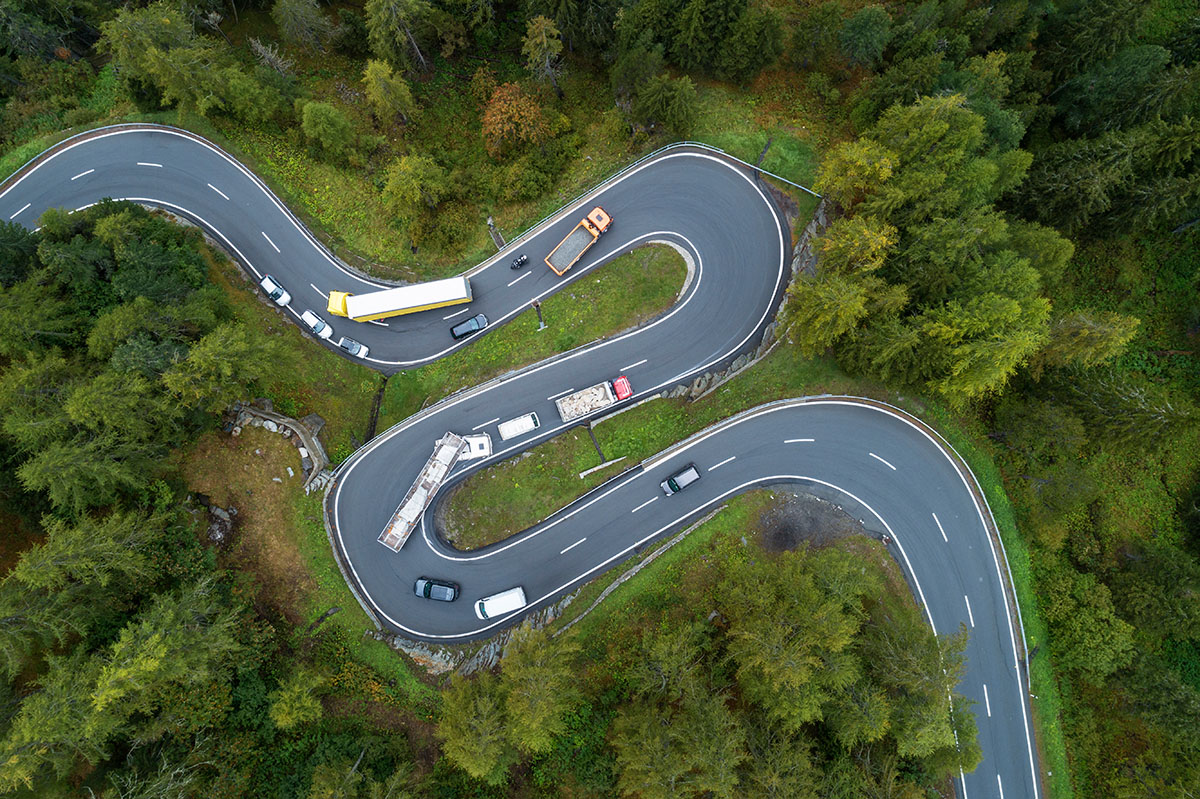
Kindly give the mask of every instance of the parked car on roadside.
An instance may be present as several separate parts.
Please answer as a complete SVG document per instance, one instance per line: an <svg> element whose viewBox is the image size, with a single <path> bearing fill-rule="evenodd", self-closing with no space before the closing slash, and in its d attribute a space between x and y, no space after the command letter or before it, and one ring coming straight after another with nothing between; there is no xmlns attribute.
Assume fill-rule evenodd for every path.
<svg viewBox="0 0 1200 799"><path fill-rule="evenodd" d="M343 337L338 341L337 346L348 353L354 356L365 359L369 353L369 349L367 346L347 337Z"/></svg>
<svg viewBox="0 0 1200 799"><path fill-rule="evenodd" d="M327 340L331 338L333 331L331 327L315 313L311 310L306 310L300 315L300 320L304 326L308 328L314 335L323 340Z"/></svg>
<svg viewBox="0 0 1200 799"><path fill-rule="evenodd" d="M276 304L282 307L289 304L291 299L290 295L271 275L266 274L260 282L260 286L271 300Z"/></svg>

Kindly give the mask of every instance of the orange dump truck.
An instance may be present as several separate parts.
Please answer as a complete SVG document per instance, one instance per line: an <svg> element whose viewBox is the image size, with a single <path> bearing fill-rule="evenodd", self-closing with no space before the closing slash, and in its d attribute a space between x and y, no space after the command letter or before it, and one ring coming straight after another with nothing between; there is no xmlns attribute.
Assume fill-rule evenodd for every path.
<svg viewBox="0 0 1200 799"><path fill-rule="evenodd" d="M612 218L598 205L565 237L545 259L550 269L560 276L566 273L582 256L586 250L611 226Z"/></svg>

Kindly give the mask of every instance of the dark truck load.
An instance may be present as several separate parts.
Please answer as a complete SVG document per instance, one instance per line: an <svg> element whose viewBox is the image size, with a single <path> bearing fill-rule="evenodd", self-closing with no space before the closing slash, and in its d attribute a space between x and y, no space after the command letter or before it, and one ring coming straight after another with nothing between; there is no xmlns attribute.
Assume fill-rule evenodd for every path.
<svg viewBox="0 0 1200 799"><path fill-rule="evenodd" d="M563 275L579 260L586 251L611 225L613 219L598 205L565 237L545 259L548 266L558 275Z"/></svg>

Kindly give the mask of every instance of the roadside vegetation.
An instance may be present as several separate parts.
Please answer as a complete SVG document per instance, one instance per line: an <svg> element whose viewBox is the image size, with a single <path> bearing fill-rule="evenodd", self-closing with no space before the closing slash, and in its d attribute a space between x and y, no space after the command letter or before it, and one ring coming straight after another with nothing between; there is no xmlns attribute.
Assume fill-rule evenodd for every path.
<svg viewBox="0 0 1200 799"><path fill-rule="evenodd" d="M131 119L179 124L210 137L250 164L345 260L379 276L419 280L457 272L490 253L487 217L509 238L637 156L677 138L700 139L823 192L836 219L820 243L817 273L795 282L779 350L694 406L651 402L597 429L605 456L642 457L737 409L792 392L843 391L892 398L933 423L962 451L987 489L1008 547L1031 650L1039 741L1052 797L1186 796L1200 775L1200 540L1197 432L1197 72L1200 9L1194 0L1105 0L891 3L709 0L515 4L371 0L326 6L307 0L124 3L16 0L0 13L0 170L7 174L70 129ZM287 456L264 441L231 448L216 430L229 401L268 395L284 413L323 415L327 448L340 460L362 439L380 378L315 347L264 305L198 238L138 209L108 204L71 217L52 212L37 235L0 223L0 440L5 536L0 649L12 703L0 733L0 792L44 796L572 796L745 795L771 783L789 796L946 795L946 775L971 749L914 751L900 734L906 706L866 659L858 688L886 695L890 729L851 746L828 694L824 720L787 728L789 691L755 692L790 676L734 667L739 608L732 593L757 523L751 497L670 552L587 618L564 645L525 635L498 670L436 692L373 640L329 556L318 502L283 480ZM573 320L585 305L561 294L543 307L549 331L528 312L446 361L389 380L380 427L503 370L588 341ZM908 651L953 660L953 646L876 612L897 600L864 575L864 589L838 610L858 622L851 656L870 656L873 637L900 629ZM543 478L589 461L583 437L570 448L500 468L548 493L503 510L510 530L548 513L561 486ZM265 486L234 542L216 549L188 489L243 507L242 476ZM838 549L750 559L764 570L834 568ZM678 286L642 265L641 303L669 302ZM499 475L461 506L476 514L513 493ZM686 741L653 727L656 718L696 734ZM951 720L931 698L931 730ZM580 691L538 692L569 677ZM803 223L815 202L792 196ZM657 690L636 663L657 668Z"/></svg>
<svg viewBox="0 0 1200 799"><path fill-rule="evenodd" d="M530 308L496 329L492 329L452 355L418 369L406 370L390 378L381 404L379 430L383 430L456 391L475 386L488 379L653 320L673 305L687 278L683 258L671 247L653 244L617 258L571 283L566 289L541 301L541 315L545 328L539 329L537 312Z"/></svg>

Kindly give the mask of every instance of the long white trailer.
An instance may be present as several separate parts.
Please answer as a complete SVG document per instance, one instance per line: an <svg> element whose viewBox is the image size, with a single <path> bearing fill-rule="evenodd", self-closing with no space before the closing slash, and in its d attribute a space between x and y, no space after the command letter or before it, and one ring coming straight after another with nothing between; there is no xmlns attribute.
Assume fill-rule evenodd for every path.
<svg viewBox="0 0 1200 799"><path fill-rule="evenodd" d="M407 493L380 536L378 540L393 551L399 551L404 544L429 504L433 496L441 486L466 448L466 440L448 431L436 444L432 455L422 469L416 481Z"/></svg>
<svg viewBox="0 0 1200 799"><path fill-rule="evenodd" d="M360 294L353 294L337 291L330 291L327 309L329 313L359 321L368 321L470 302L473 298L468 278L460 276Z"/></svg>

